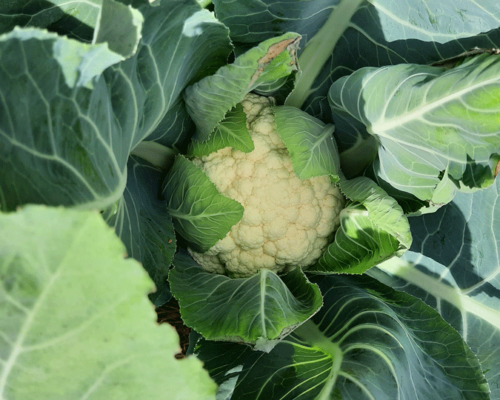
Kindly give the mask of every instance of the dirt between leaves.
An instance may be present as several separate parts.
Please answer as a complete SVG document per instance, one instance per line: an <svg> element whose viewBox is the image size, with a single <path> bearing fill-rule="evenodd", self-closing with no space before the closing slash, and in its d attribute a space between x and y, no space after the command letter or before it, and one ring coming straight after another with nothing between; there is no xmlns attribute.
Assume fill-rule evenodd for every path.
<svg viewBox="0 0 500 400"><path fill-rule="evenodd" d="M181 351L175 355L175 359L181 359L186 357L186 353L189 345L189 336L191 329L184 325L180 315L179 306L178 302L172 296L172 299L164 305L156 309L157 317L157 321L159 324L163 323L167 323L173 326L176 330L180 338Z"/></svg>

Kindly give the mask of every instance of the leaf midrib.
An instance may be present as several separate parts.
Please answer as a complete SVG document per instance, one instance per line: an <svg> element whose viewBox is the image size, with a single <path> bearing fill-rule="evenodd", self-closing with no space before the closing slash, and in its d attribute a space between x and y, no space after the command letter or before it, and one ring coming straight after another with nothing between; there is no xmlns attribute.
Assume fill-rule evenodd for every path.
<svg viewBox="0 0 500 400"><path fill-rule="evenodd" d="M54 273L36 301L22 326L16 341L15 342L11 353L5 364L2 372L0 376L0 399L4 398L4 392L7 385L7 381L11 371L23 349L23 344L29 332L35 318L44 301L49 294L50 290L62 274L65 266L67 265L66 260L74 254L74 249L86 232L91 220L87 218L80 230L75 236L71 244L67 247L66 252L57 266L53 269Z"/></svg>

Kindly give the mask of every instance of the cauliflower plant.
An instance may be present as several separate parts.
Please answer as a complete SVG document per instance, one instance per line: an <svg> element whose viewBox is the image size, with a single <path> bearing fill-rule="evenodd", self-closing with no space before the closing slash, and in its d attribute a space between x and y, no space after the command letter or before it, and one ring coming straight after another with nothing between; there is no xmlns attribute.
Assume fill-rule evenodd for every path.
<svg viewBox="0 0 500 400"><path fill-rule="evenodd" d="M192 257L207 271L237 277L248 277L265 268L278 273L292 266L306 268L315 263L324 251L332 234L339 227L339 214L344 205L344 197L327 176L315 177L303 181L295 174L289 153L277 132L271 102L265 97L249 94L242 102L247 119L247 126L255 147L249 154L227 147L202 158L196 158L192 161L204 171L220 193L242 204L245 210L241 221L234 225L228 234L205 253L198 253L190 249Z"/></svg>

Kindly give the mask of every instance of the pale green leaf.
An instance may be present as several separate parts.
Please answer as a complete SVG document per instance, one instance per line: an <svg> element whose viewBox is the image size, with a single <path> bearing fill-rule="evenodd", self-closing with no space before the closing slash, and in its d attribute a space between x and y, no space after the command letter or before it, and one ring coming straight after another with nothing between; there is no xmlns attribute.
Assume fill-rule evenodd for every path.
<svg viewBox="0 0 500 400"><path fill-rule="evenodd" d="M173 357L179 350L179 339L174 329L167 325L157 326L155 313L146 296L153 286L140 264L131 259L124 259L125 248L97 212L83 212L39 206L29 206L16 213L0 214L0 319L0 398L5 399L44 400L92 399L160 399L167 395L176 399L214 399L215 385L203 370L200 362L193 358L180 362Z"/></svg>
<svg viewBox="0 0 500 400"><path fill-rule="evenodd" d="M224 120L218 124L209 139L205 142L201 142L194 140L190 143L187 154L188 156L199 157L205 156L224 148L229 147L247 153L254 150L254 145L246 125L246 117L241 103L238 103L235 108L229 111Z"/></svg>
<svg viewBox="0 0 500 400"><path fill-rule="evenodd" d="M442 68L410 64L379 68L363 68L349 76L340 79L332 85L329 94L329 101L334 112L348 115L364 124L368 132L376 137L379 144L378 157L374 165L375 173L382 179L397 189L411 194L422 200L432 200L437 186L444 179L440 176L445 173L456 182L461 181L465 186L483 188L493 183L494 155L500 153L500 104L497 88L500 83L500 56L486 54L466 61L456 68L449 70Z"/></svg>
<svg viewBox="0 0 500 400"><path fill-rule="evenodd" d="M274 107L275 120L278 133L285 144L290 154L295 173L302 179L308 179L312 177L319 176L329 175L333 182L337 182L339 178L340 165L337 147L332 135L334 131L334 126L323 122L296 108L288 106Z"/></svg>

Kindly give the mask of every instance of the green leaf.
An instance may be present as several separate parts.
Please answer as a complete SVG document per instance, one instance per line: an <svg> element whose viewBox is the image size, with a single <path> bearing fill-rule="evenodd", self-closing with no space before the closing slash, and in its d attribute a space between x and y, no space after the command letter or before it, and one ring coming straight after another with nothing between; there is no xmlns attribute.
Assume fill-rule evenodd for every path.
<svg viewBox="0 0 500 400"><path fill-rule="evenodd" d="M346 114L365 124L367 131L376 137L379 143L378 157L374 165L375 173L397 189L412 194L421 200L432 200L436 190L440 191L441 174L446 171L449 177L470 187L484 188L492 184L494 166L491 157L499 152L500 134L498 130L500 110L496 88L500 82L500 56L483 55L466 61L450 71L443 68L415 65L402 65L378 69L364 68L335 82L329 91L329 100L333 111ZM439 201L446 199L440 195Z"/></svg>
<svg viewBox="0 0 500 400"><path fill-rule="evenodd" d="M151 135L159 138L158 127L164 128L170 137L162 137L162 144L175 144L185 136L177 117L186 115L180 94L187 85L212 73L227 61L228 54L231 50L227 30L208 10L203 10L194 2L163 2L156 7L145 5L140 10L144 16L142 39L134 56L102 71L120 56L107 50L106 44L90 45L35 29L20 29L0 37L0 81L7 82L0 87L0 115L6 116L0 122L0 207L5 210L14 210L19 204L38 203L103 209L112 205L120 199L126 186L126 164L130 153L142 140Z"/></svg>
<svg viewBox="0 0 500 400"><path fill-rule="evenodd" d="M16 26L21 27L29 27L45 29L85 42L90 43L93 37L94 29L97 26L102 0L76 0L69 2L65 0L22 1L7 1L0 2L0 33L7 33L13 30Z"/></svg>
<svg viewBox="0 0 500 400"><path fill-rule="evenodd" d="M24 52L33 56L35 60L58 71L62 76L59 80L70 89L81 87L93 88L92 81L98 77L110 66L124 60L122 56L110 50L106 43L94 45L84 43L74 40L61 37L56 34L33 28L20 29L16 28L11 32L0 37L0 46L2 50L0 61L6 70L4 74L8 73L15 62L20 63L20 55L9 57L15 50ZM23 66L25 70L21 70L21 76L29 76L29 70L35 67L32 62L23 59ZM44 71L36 70L32 78L36 81L51 75L51 71ZM40 82L39 90L43 90L43 95L50 90ZM16 79L21 84L19 77ZM54 77L54 81L58 80Z"/></svg>
<svg viewBox="0 0 500 400"><path fill-rule="evenodd" d="M434 212L444 204L433 204L432 202L420 200L410 193L399 190L395 188L375 174L374 168L374 164L371 162L369 166L363 171L363 175L377 183L388 195L397 200L398 204L400 205L407 216L418 215L425 213L430 213ZM448 194L456 194L449 190L450 188L449 184L454 183L450 180L443 182L443 189L448 189ZM437 196L441 193L445 194L441 190L437 189ZM377 152L378 144L375 147L375 152ZM374 139L374 136L369 136Z"/></svg>
<svg viewBox="0 0 500 400"><path fill-rule="evenodd" d="M198 252L205 252L219 240L225 237L233 225L241 220L244 210L241 204L220 194L215 186L209 179L204 172L180 154L175 160L174 164L166 177L163 189L163 195L166 201L166 208L173 219L176 231Z"/></svg>
<svg viewBox="0 0 500 400"><path fill-rule="evenodd" d="M322 305L321 293L316 285L310 283L301 270L297 268L281 276L263 268L259 273L249 278L232 279L226 276L207 272L201 267L184 251L174 257L174 267L168 276L172 292L179 302L182 319L189 326L210 340L221 340L252 344L258 343L261 347L272 346L271 340L280 339L315 314Z"/></svg>
<svg viewBox="0 0 500 400"><path fill-rule="evenodd" d="M179 96L155 129L140 143L137 145L139 146L145 141L158 143L164 146L167 146L174 149L178 153L185 153L193 135L195 131L195 125L191 118L187 112L185 104L181 96ZM136 147L133 152L138 148Z"/></svg>
<svg viewBox="0 0 500 400"><path fill-rule="evenodd" d="M113 151L107 137L98 136L114 126L108 119L107 89L103 80L98 78L104 69L121 59L119 55L109 51L106 44L89 45L32 28L16 30L0 38L0 80L10 84L1 86L0 114L6 117L0 120L0 203L3 210L11 210L24 203L71 204L85 203L95 206L111 204L119 199L125 186L125 178L121 164L125 163Z"/></svg>
<svg viewBox="0 0 500 400"><path fill-rule="evenodd" d="M230 30L232 40L237 50L245 49L269 38L291 31L299 33L304 39L301 45L303 51L299 50L299 66L304 71L310 71L301 74L299 88L296 92L296 106L300 103L303 110L325 122L335 122L335 138L341 154L370 136L364 129L358 130L354 119L344 119L339 115L332 116L327 99L328 91L332 83L341 77L367 66L378 67L405 63L428 64L457 55L476 46L484 48L500 47L500 26L497 15L493 12L497 5L497 0L483 0L480 4L473 0L462 0L458 8L456 0L444 0L437 2L425 2L418 0L410 0L400 4L394 0L358 1L325 0L305 1L249 0L243 2L213 0L217 16ZM373 157L372 147L358 146L359 154L354 148L349 155L348 161L358 158L365 161L364 153L368 150ZM328 58L316 75L314 69L323 62L326 54ZM350 178L355 175L348 174L343 161L343 172ZM311 45L318 52L308 50Z"/></svg>
<svg viewBox="0 0 500 400"><path fill-rule="evenodd" d="M274 81L261 85L252 92L262 96L268 97L272 97L277 105L283 105L291 90L294 88L297 76L299 73L299 71L294 71L286 77L278 79Z"/></svg>
<svg viewBox="0 0 500 400"><path fill-rule="evenodd" d="M108 224L114 228L116 233L126 246L128 255L139 261L146 270L156 286L156 291L148 296L157 308L167 302L171 296L167 281L168 273L176 248L176 240L172 220L165 210L165 202L158 198L163 175L158 169L139 159L130 157L127 167L127 185L121 200L103 213L104 218Z"/></svg>
<svg viewBox="0 0 500 400"><path fill-rule="evenodd" d="M365 177L360 177L350 180L340 179L340 188L347 198L351 200L341 212L340 217L340 227L336 232L334 241L314 266L308 270L326 273L342 273L361 274L381 262L390 258L395 255L401 255L410 247L412 240L408 220L398 203L371 180Z"/></svg>
<svg viewBox="0 0 500 400"><path fill-rule="evenodd" d="M294 33L288 33L278 37L267 40L238 57L234 62L219 69L215 75L205 78L186 89L184 96L189 114L194 120L197 127L197 132L194 138L199 141L206 141L216 126L225 116L227 112L243 99L246 94L263 84L267 84L288 75L297 68L296 63L296 52L301 36Z"/></svg>
<svg viewBox="0 0 500 400"><path fill-rule="evenodd" d="M173 137L168 142L165 137L161 144L172 145L173 140L185 134L179 127L183 127L185 121L179 126L176 120L180 114L183 120L185 112L181 94L186 86L213 73L216 69L227 62L227 58L232 49L228 37L228 30L208 10L201 10L194 1L185 2L163 2L154 7L148 5L140 8L145 17L145 21L141 44L135 57L122 63L105 78L113 83L111 95L114 100L114 111L126 125L122 126L125 132L131 129L135 139L131 144L132 149L146 138L153 140L150 135L158 136L157 128L165 129L170 125L174 125L176 129L169 130Z"/></svg>
<svg viewBox="0 0 500 400"><path fill-rule="evenodd" d="M127 58L135 54L141 37L141 32L144 19L142 14L137 10L118 2L110 0L102 0L98 21L94 35L93 43L102 43L106 42L111 50Z"/></svg>
<svg viewBox="0 0 500 400"><path fill-rule="evenodd" d="M440 317L434 310L412 296L397 292L366 276L315 276L312 281L318 283L324 296L325 305L314 317L283 340L268 354L255 352L242 345L202 340L197 349L197 354L212 377L222 387L231 380L236 381L232 398L259 399L372 399L376 400L397 399L489 399L489 392L478 361L457 332Z"/></svg>
<svg viewBox="0 0 500 400"><path fill-rule="evenodd" d="M187 155L193 157L199 157L206 156L221 149L228 147L247 153L254 150L254 145L246 125L246 115L241 104L239 102L235 108L228 112L224 120L216 126L214 131L210 137L206 142L201 142L193 140L190 144L188 150Z"/></svg>
<svg viewBox="0 0 500 400"><path fill-rule="evenodd" d="M158 5L158 0L76 0L69 1L65 0L47 0L31 1L15 0L0 3L0 34L13 30L15 26L24 27L34 27L44 29L87 43L95 42L96 32L103 28L115 37L112 41L119 45L121 35L123 47L127 42L132 44L135 40L131 38L140 32L135 24L139 15L136 10L130 9L126 11L126 7L119 7L123 4L137 8L144 5L151 6ZM114 14L116 18L110 18ZM112 38L107 34L108 39Z"/></svg>
<svg viewBox="0 0 500 400"><path fill-rule="evenodd" d="M496 179L495 185L472 194L458 193L452 202L432 214L409 218L413 241L411 248L405 254L402 259L392 259L381 264L369 271L371 275L398 290L404 291L421 299L434 308L462 335L479 359L489 383L493 399L500 399L500 311L500 180Z"/></svg>
<svg viewBox="0 0 500 400"><path fill-rule="evenodd" d="M173 328L167 325L157 326L154 311L146 296L153 284L138 262L124 259L125 248L97 212L83 212L39 206L29 206L16 213L0 214L0 321L1 330L0 337L0 397L7 399L40 400L149 398L158 399L169 393L170 398L213 399L216 388L203 370L200 362L193 358L178 363L173 356L179 351L179 339Z"/></svg>
<svg viewBox="0 0 500 400"><path fill-rule="evenodd" d="M307 99L314 91L315 81L329 59L343 33L348 27L350 23L350 17L355 14L359 7L365 4L365 0L352 0L348 1L338 1L335 10L330 13L330 15L318 32L310 39L299 57L299 64L301 69L301 73L298 77L295 87L284 104L299 108L303 106Z"/></svg>
<svg viewBox="0 0 500 400"><path fill-rule="evenodd" d="M375 137L366 133L364 125L358 122L349 126L350 142L348 146L343 145L344 149L339 155L341 167L343 174L349 179L353 178L362 174L367 167L371 164L376 157L378 152L378 144ZM338 130L339 122L336 118L336 131ZM338 141L339 136L335 135Z"/></svg>
<svg viewBox="0 0 500 400"><path fill-rule="evenodd" d="M274 108L275 119L278 133L285 144L290 154L295 173L302 179L307 179L317 176L329 175L333 182L337 182L339 178L340 165L338 151L332 135L334 130L334 126L323 122L296 108L287 106L282 106Z"/></svg>

